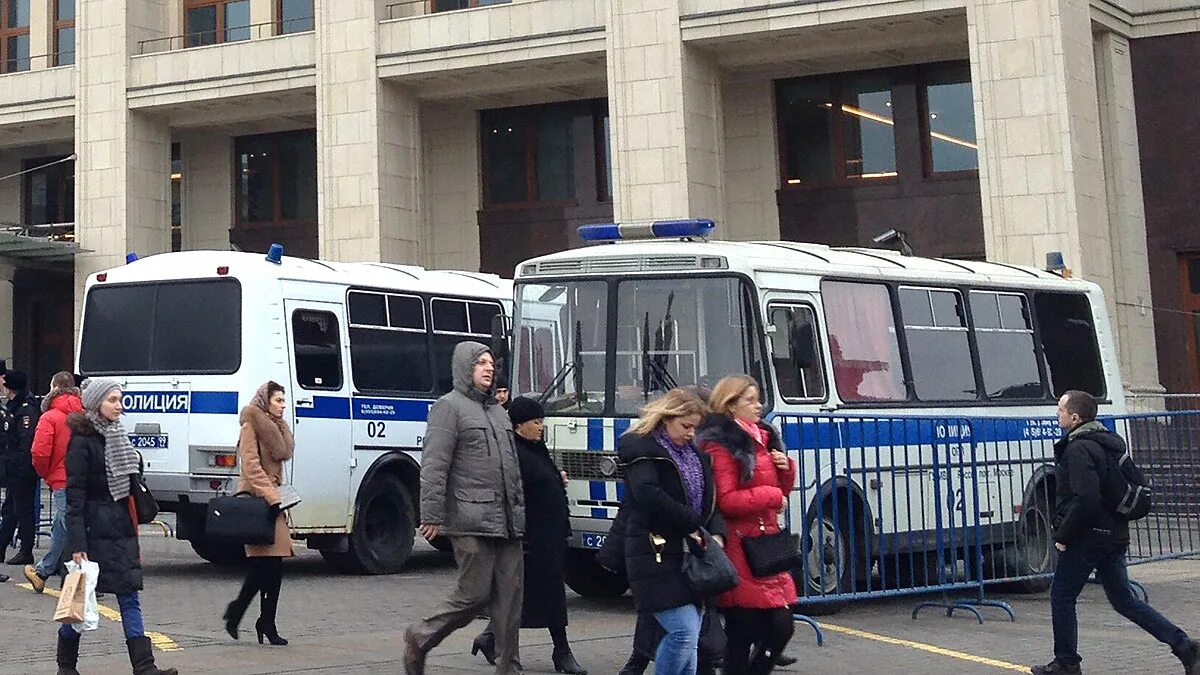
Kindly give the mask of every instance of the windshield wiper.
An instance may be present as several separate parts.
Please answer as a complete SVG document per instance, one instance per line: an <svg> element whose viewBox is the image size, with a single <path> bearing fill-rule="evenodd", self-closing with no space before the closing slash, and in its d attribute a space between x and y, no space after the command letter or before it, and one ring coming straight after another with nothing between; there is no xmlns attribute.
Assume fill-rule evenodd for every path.
<svg viewBox="0 0 1200 675"><path fill-rule="evenodd" d="M667 308L662 322L656 330L655 335L654 356L650 355L649 338L650 333L649 322L649 313L645 313L642 344L642 367L643 393L644 399L648 401L650 393L654 391L669 391L677 386L675 379L669 372L666 365L668 354L662 353L673 337L667 335L671 321L671 309L675 292L671 292L668 297Z"/></svg>
<svg viewBox="0 0 1200 675"><path fill-rule="evenodd" d="M577 320L574 327L574 342L572 356L573 360L562 365L538 399L539 404L544 405L553 391L563 384L568 374L575 372L574 380L576 399L581 403L586 401L586 392L582 392L583 384L583 379L581 345L581 322Z"/></svg>

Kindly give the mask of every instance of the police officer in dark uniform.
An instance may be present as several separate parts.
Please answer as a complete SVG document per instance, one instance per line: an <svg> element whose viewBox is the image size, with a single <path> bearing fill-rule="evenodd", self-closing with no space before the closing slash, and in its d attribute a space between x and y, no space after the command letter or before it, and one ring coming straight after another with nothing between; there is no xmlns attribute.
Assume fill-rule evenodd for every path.
<svg viewBox="0 0 1200 675"><path fill-rule="evenodd" d="M18 534L21 546L16 554L5 562L9 565L33 564L33 552L35 529L35 501L40 480L33 467L31 451L40 409L36 399L29 394L27 377L19 371L10 370L5 373L4 387L7 394L3 456L6 496L0 515L0 555L11 545L14 532Z"/></svg>

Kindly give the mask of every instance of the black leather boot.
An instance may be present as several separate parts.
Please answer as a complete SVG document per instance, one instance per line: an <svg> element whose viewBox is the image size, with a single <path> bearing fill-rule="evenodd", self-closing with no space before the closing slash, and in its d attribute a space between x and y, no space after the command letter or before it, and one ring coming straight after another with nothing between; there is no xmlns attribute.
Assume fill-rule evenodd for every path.
<svg viewBox="0 0 1200 675"><path fill-rule="evenodd" d="M569 647L554 648L552 655L552 662L556 672L572 675L588 675L588 671L580 666Z"/></svg>
<svg viewBox="0 0 1200 675"><path fill-rule="evenodd" d="M65 638L59 635L57 639L57 647L56 662L58 666L57 675L80 675L76 668L78 659L78 654L80 643L80 639L78 635L73 638Z"/></svg>
<svg viewBox="0 0 1200 675"><path fill-rule="evenodd" d="M155 665L150 637L141 636L127 640L127 646L134 675L178 675L178 671L174 668L166 669L160 669Z"/></svg>
<svg viewBox="0 0 1200 675"><path fill-rule="evenodd" d="M265 584L261 594L261 614L256 624L256 631L259 644L263 643L265 637L272 646L287 646L289 641L279 636L276 625L276 619L281 583L281 579L277 578L269 581Z"/></svg>
<svg viewBox="0 0 1200 675"><path fill-rule="evenodd" d="M495 665L497 656L495 636L491 631L485 630L476 636L472 644L471 651L472 656L481 652L489 665Z"/></svg>
<svg viewBox="0 0 1200 675"><path fill-rule="evenodd" d="M1189 639L1177 650L1175 650L1175 655L1179 658L1185 669L1186 675L1200 675L1200 641L1193 639Z"/></svg>

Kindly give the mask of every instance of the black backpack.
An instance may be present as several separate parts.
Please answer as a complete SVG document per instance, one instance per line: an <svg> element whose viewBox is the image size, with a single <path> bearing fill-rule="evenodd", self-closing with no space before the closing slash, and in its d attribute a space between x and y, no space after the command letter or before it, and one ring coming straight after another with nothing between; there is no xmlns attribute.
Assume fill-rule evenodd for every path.
<svg viewBox="0 0 1200 675"><path fill-rule="evenodd" d="M1102 477L1101 498L1104 506L1114 517L1127 521L1135 521L1144 518L1151 512L1153 505L1153 491L1140 468L1136 465L1128 449L1122 456L1096 445L1104 458L1106 469Z"/></svg>

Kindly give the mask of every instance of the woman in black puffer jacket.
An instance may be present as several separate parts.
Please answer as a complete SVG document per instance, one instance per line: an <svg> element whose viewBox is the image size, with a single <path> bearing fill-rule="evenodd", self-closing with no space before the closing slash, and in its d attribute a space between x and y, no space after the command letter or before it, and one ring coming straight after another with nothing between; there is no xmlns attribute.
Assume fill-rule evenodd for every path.
<svg viewBox="0 0 1200 675"><path fill-rule="evenodd" d="M67 483L67 548L76 564L88 560L99 564L100 571L95 591L115 595L120 609L121 621L134 675L178 675L175 669L159 670L155 664L150 640L145 634L138 592L144 588L137 533L137 519L131 496L131 477L139 471L139 457L119 419L122 412L122 391L115 380L93 378L84 382L81 397L85 412L72 414L66 421L72 433L66 457ZM58 631L57 661L59 675L78 675L76 668L81 635L71 625L63 624Z"/></svg>

